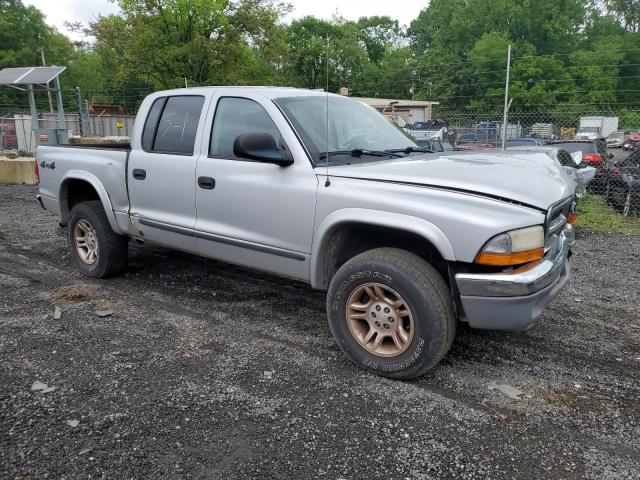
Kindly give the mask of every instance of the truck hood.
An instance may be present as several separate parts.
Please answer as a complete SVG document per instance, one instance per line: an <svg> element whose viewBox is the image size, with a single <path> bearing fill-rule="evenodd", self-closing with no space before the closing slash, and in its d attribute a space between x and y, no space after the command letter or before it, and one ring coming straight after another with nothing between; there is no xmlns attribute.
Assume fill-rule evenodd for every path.
<svg viewBox="0 0 640 480"><path fill-rule="evenodd" d="M576 184L557 161L544 152L469 152L471 153L431 154L415 155L404 158L329 167L329 175L334 176L419 185L465 192L514 201L545 210L552 204L575 193ZM318 166L317 173L324 174L324 169Z"/></svg>

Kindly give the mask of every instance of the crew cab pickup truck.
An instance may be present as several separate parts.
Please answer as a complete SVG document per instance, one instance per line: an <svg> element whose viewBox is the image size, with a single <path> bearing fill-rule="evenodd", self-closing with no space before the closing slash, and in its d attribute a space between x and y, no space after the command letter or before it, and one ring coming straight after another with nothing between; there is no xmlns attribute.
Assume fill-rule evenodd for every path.
<svg viewBox="0 0 640 480"><path fill-rule="evenodd" d="M150 242L307 282L314 288L327 291L327 312L331 330L346 356L365 370L395 379L419 376L437 364L452 346L458 319L476 328L519 330L532 326L569 278L575 184L555 158L550 161L548 152L449 152L438 154L427 152L375 110L355 100L321 92L286 88L206 87L156 92L142 102L129 146L40 146L37 153L41 184L38 200L66 226L70 252L82 274L97 278L118 274L126 268L128 239Z"/></svg>

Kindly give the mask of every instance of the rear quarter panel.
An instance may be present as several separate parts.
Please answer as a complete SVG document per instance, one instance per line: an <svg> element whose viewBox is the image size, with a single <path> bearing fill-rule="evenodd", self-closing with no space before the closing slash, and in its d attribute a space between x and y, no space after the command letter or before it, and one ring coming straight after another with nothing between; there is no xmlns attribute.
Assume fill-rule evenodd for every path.
<svg viewBox="0 0 640 480"><path fill-rule="evenodd" d="M65 220L65 183L72 179L86 180L93 184L103 200L105 192L113 212L128 213L128 200L126 184L126 166L128 155L127 150L106 149L58 146L38 146L36 154L36 159L39 165L40 179L40 192L45 207Z"/></svg>

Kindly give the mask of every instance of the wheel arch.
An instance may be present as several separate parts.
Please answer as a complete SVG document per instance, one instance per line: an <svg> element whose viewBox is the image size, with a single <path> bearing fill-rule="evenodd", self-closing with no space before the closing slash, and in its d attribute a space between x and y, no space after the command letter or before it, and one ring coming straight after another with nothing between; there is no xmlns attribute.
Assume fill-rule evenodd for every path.
<svg viewBox="0 0 640 480"><path fill-rule="evenodd" d="M333 275L344 262L355 255L369 249L384 246L394 246L402 248L405 244L411 247L420 247L431 252L443 262L455 261L455 255L451 244L445 234L435 225L423 219L408 215L369 209L348 208L333 212L322 221L316 231L312 248L310 271L310 282L313 288L326 290Z"/></svg>
<svg viewBox="0 0 640 480"><path fill-rule="evenodd" d="M122 233L119 228L113 210L112 204L107 191L102 183L97 176L89 172L78 170L69 170L64 176L61 181L58 197L60 212L60 217L63 224L68 222L71 210L75 204L81 201L94 200L99 200L102 204L104 210L110 225L114 232L120 234Z"/></svg>

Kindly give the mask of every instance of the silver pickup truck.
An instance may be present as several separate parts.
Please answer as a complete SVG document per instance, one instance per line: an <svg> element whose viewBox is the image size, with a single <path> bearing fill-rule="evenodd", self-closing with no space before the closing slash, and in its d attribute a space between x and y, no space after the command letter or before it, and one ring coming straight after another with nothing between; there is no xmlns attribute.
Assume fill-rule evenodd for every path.
<svg viewBox="0 0 640 480"><path fill-rule="evenodd" d="M126 269L128 239L150 242L307 282L314 288L327 291L327 312L331 330L346 356L367 371L393 378L411 378L422 374L442 360L454 340L457 319L477 328L518 330L530 327L565 284L570 273L569 255L574 236L575 183L549 152L470 152L428 153L373 109L353 99L302 89L209 87L158 92L146 97L138 113L130 145L38 147L37 156L41 180L39 202L66 225L70 252L82 274L98 278L116 274Z"/></svg>

